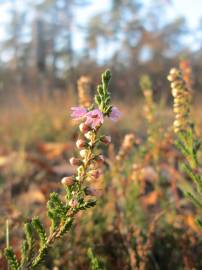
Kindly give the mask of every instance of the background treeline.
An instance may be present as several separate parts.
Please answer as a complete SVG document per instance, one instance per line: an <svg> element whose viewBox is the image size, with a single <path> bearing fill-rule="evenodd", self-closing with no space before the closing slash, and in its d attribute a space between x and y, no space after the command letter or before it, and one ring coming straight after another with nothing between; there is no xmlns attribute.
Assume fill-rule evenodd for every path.
<svg viewBox="0 0 202 270"><path fill-rule="evenodd" d="M88 10L94 2L89 0L44 0L38 1L24 0L23 5L19 6L18 1L9 1L10 7L8 14L8 19L5 28L6 35L0 39L1 56L0 61L0 90L1 100L13 95L14 92L22 89L32 92L39 92L46 88L50 92L58 90L75 89L77 79L82 75L90 75L96 84L100 71L107 67L111 68L113 75L113 84L117 97L129 99L135 93L139 94L139 78L144 73L148 73L153 81L155 91L167 93L168 84L165 79L171 66L176 65L181 57L187 57L191 62L195 76L195 88L200 89L202 82L200 71L202 63L202 37L201 33L202 25L200 21L194 31L189 29L185 18L172 18L166 15L167 9L172 7L172 2L163 0L150 1L150 5L145 6L144 1L132 0L109 0L105 10L88 17ZM187 44L190 36L195 44L193 51Z"/></svg>

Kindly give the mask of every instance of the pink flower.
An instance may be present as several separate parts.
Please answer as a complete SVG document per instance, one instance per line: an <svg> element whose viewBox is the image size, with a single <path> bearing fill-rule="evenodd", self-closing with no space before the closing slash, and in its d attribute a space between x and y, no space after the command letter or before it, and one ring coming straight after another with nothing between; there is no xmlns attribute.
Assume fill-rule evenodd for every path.
<svg viewBox="0 0 202 270"><path fill-rule="evenodd" d="M121 113L118 109L118 108L114 106L113 105L112 110L109 117L113 122L114 120L114 122L118 120L118 119L121 115Z"/></svg>
<svg viewBox="0 0 202 270"><path fill-rule="evenodd" d="M72 107L71 110L72 111L71 116L72 117L77 120L81 119L81 118L85 117L85 116L87 112L87 110L85 108L81 107Z"/></svg>
<svg viewBox="0 0 202 270"><path fill-rule="evenodd" d="M99 109L95 109L91 111L89 111L86 115L85 114L86 118L85 124L89 125L93 128L99 127L104 122L104 118L102 113Z"/></svg>

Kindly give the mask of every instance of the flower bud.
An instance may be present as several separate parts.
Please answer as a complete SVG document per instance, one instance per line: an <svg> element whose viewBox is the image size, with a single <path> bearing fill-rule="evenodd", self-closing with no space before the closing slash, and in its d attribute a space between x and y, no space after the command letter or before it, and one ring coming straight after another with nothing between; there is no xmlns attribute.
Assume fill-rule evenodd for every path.
<svg viewBox="0 0 202 270"><path fill-rule="evenodd" d="M170 71L170 75L177 75L175 76L179 75L179 71L175 68L172 68Z"/></svg>
<svg viewBox="0 0 202 270"><path fill-rule="evenodd" d="M178 89L174 88L173 87L172 92L173 97L177 97L179 93Z"/></svg>
<svg viewBox="0 0 202 270"><path fill-rule="evenodd" d="M173 124L175 128L179 128L185 124L185 121L182 119L178 120L180 119L176 120L175 120Z"/></svg>
<svg viewBox="0 0 202 270"><path fill-rule="evenodd" d="M69 186L73 185L74 182L73 177L63 177L61 181L61 183L67 186Z"/></svg>
<svg viewBox="0 0 202 270"><path fill-rule="evenodd" d="M76 147L79 149L83 149L81 148L85 147L86 143L85 140L81 139L78 139L76 142Z"/></svg>
<svg viewBox="0 0 202 270"><path fill-rule="evenodd" d="M85 136L88 140L92 140L95 135L94 136L94 132L90 131L88 131L85 135Z"/></svg>
<svg viewBox="0 0 202 270"><path fill-rule="evenodd" d="M169 81L173 81L176 80L177 77L180 76L180 72L175 68L173 68L172 70L171 68L169 75L168 74L167 78Z"/></svg>
<svg viewBox="0 0 202 270"><path fill-rule="evenodd" d="M179 106L175 106L173 110L174 110L175 113L179 113L184 109L182 108L178 105Z"/></svg>
<svg viewBox="0 0 202 270"><path fill-rule="evenodd" d="M177 97L176 97L174 102L176 103L174 104L181 104L182 105L186 104L186 101L185 97L181 96Z"/></svg>
<svg viewBox="0 0 202 270"><path fill-rule="evenodd" d="M73 157L69 159L70 164L73 166L78 166L82 164L81 160L77 158Z"/></svg>
<svg viewBox="0 0 202 270"><path fill-rule="evenodd" d="M178 128L174 128L174 132L177 133L179 133L180 129Z"/></svg>
<svg viewBox="0 0 202 270"><path fill-rule="evenodd" d="M85 134L87 132L90 130L90 126L84 123L81 123L79 126L80 131Z"/></svg>
<svg viewBox="0 0 202 270"><path fill-rule="evenodd" d="M72 199L69 201L69 205L72 207L76 207L78 204L78 203L77 199Z"/></svg>
<svg viewBox="0 0 202 270"><path fill-rule="evenodd" d="M175 118L176 120L183 121L185 116L184 114L180 113L176 115Z"/></svg>
<svg viewBox="0 0 202 270"><path fill-rule="evenodd" d="M181 81L179 80L175 81L171 83L171 88L178 88L179 86L179 89L181 85Z"/></svg>
<svg viewBox="0 0 202 270"><path fill-rule="evenodd" d="M105 136L101 138L101 142L107 145L111 143L111 136Z"/></svg>
<svg viewBox="0 0 202 270"><path fill-rule="evenodd" d="M172 76L170 75L167 76L168 81L172 81Z"/></svg>
<svg viewBox="0 0 202 270"><path fill-rule="evenodd" d="M80 151L80 155L82 158L86 158L87 154L88 154L88 150L84 149Z"/></svg>

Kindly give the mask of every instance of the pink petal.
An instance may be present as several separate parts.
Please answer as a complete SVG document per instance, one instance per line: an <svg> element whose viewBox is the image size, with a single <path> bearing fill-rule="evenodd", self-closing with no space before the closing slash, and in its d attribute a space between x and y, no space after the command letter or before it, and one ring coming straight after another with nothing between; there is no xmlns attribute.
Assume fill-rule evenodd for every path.
<svg viewBox="0 0 202 270"><path fill-rule="evenodd" d="M118 109L117 107L112 107L112 109L111 113L109 117L113 122L114 120L114 122L118 120L118 119L121 115L121 113Z"/></svg>
<svg viewBox="0 0 202 270"><path fill-rule="evenodd" d="M87 125L91 126L92 122L92 118L88 117L87 116L85 123Z"/></svg>
<svg viewBox="0 0 202 270"><path fill-rule="evenodd" d="M87 111L85 108L81 107L72 107L71 110L72 111L71 116L72 117L75 119L80 119L82 118L86 115Z"/></svg>
<svg viewBox="0 0 202 270"><path fill-rule="evenodd" d="M89 125L93 128L95 128L99 126L104 122L104 118L102 113L99 109L95 109L91 111L86 114L86 121L85 123Z"/></svg>

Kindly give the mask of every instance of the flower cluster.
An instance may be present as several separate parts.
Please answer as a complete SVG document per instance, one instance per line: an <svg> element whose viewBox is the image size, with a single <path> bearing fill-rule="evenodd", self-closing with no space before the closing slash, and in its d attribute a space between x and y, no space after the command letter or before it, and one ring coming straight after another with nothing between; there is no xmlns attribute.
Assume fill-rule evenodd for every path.
<svg viewBox="0 0 202 270"><path fill-rule="evenodd" d="M81 120L85 119L85 124L92 128L92 129L96 129L100 127L103 124L104 120L104 116L102 112L97 108L89 111L86 108L82 107L73 107L71 108L72 112L71 116L76 120ZM112 121L117 121L121 114L117 107L112 107L109 117Z"/></svg>
<svg viewBox="0 0 202 270"><path fill-rule="evenodd" d="M66 186L71 187L71 191L73 195L70 204L76 205L78 202L78 196L80 198L86 195L96 196L99 191L92 187L92 181L97 180L101 176L101 172L100 167L104 162L104 158L102 154L97 150L97 146L101 143L106 145L110 144L111 140L111 136L104 136L106 135L99 136L98 133L99 130L104 121L104 118L101 112L97 109L87 112L83 115L84 109L79 107L75 107L71 110L73 110L72 117L78 119L82 121L79 126L80 132L79 137L76 142L76 146L79 151L79 157L71 157L69 160L70 164L77 167L77 171L74 176L66 177L62 178L62 183Z"/></svg>
<svg viewBox="0 0 202 270"><path fill-rule="evenodd" d="M188 129L189 123L190 103L191 99L191 92L187 87L185 81L184 81L181 73L178 69L174 68L172 69L171 69L169 74L167 78L171 82L172 94L174 98L174 111L175 115L174 128L175 133Z"/></svg>
<svg viewBox="0 0 202 270"><path fill-rule="evenodd" d="M101 174L100 166L104 163L104 157L99 151L97 146L101 143L107 145L111 143L111 137L106 135L99 135L99 131L104 122L104 117L109 117L113 121L117 121L121 114L117 107L110 105L110 112L106 114L103 107L101 108L95 106L93 103L88 109L84 107L71 107L71 116L75 121L80 121L79 130L80 128L80 133L79 137L76 142L76 146L79 151L79 157L71 157L69 161L72 166L76 166L77 168L76 174L72 176L63 178L62 183L70 189L70 198L71 196L70 204L75 205L84 200L86 195L96 196L99 192L93 186L93 182L99 178ZM106 90L99 93L100 97L104 104L107 104L106 99L109 95L108 86L111 75L107 70L102 76L102 84L98 87Z"/></svg>
<svg viewBox="0 0 202 270"><path fill-rule="evenodd" d="M91 187L91 181L99 178L101 173L99 168L102 163L104 163L104 159L102 155L96 149L98 144L101 143L108 145L111 141L111 137L105 135L99 136L98 132L100 128L104 122L104 117L109 117L113 121L117 121L121 114L119 110L115 106L111 106L111 110L108 115L104 114L101 110L93 105L90 110L83 107L72 107L71 110L72 111L71 116L74 120L81 121L79 127L80 131L80 135L76 143L76 147L78 148L79 152L79 158L74 157L70 158L70 164L73 166L77 166L77 174L72 177L66 177L61 180L64 185L71 186L76 183L75 187L77 188L82 182L83 190L86 195L93 195L93 196L97 194L97 190ZM76 199L74 195L73 202L75 203ZM76 190L74 190L74 194L76 194ZM81 191L81 188L78 189Z"/></svg>

